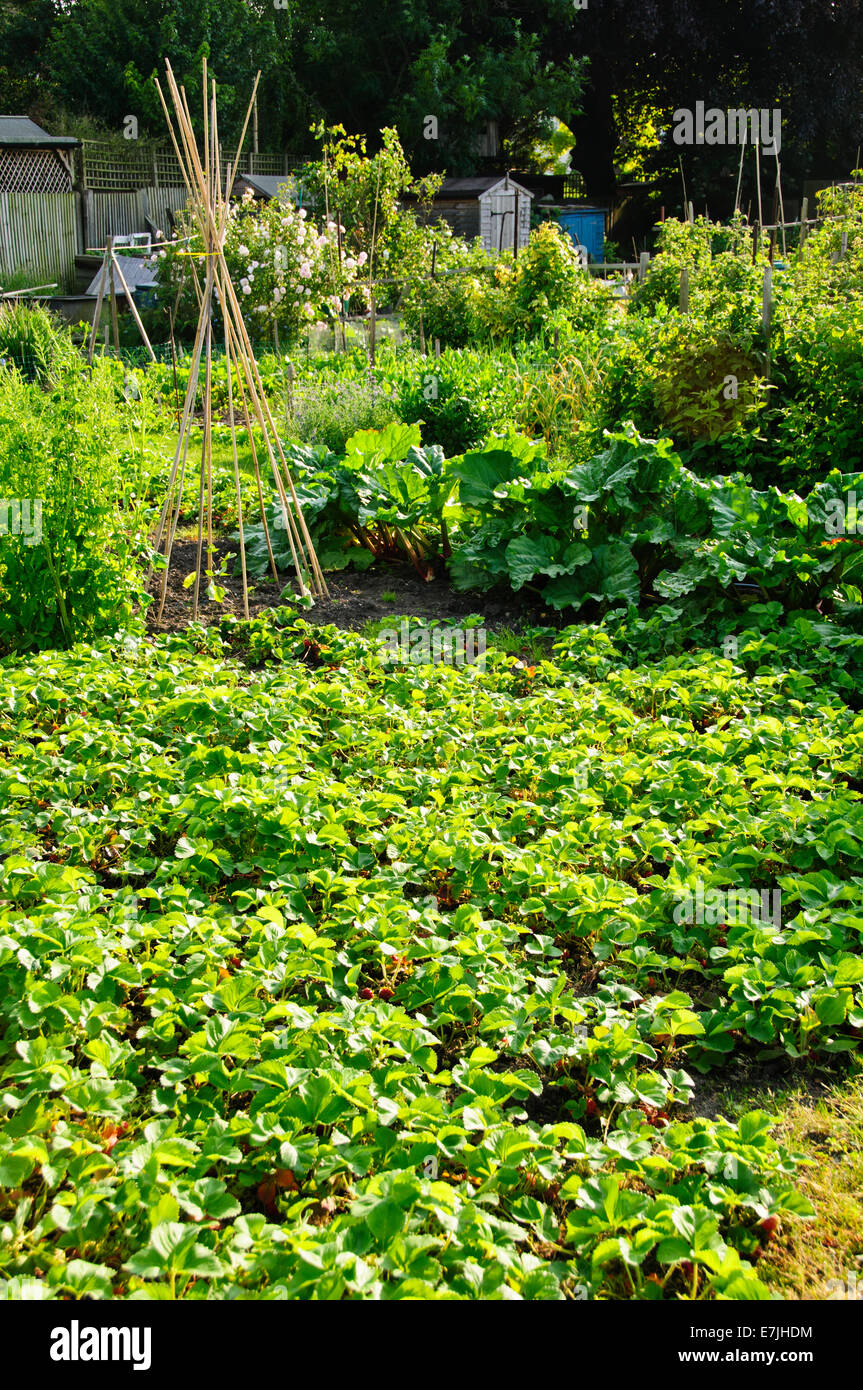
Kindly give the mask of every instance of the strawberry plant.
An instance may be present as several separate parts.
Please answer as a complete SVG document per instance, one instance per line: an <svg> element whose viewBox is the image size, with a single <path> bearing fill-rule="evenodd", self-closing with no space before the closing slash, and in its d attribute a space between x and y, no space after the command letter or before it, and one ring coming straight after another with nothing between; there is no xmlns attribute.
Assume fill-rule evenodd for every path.
<svg viewBox="0 0 863 1390"><path fill-rule="evenodd" d="M152 642L135 636L7 663L0 673L0 819L3 1123L0 1135L0 1275L7 1293L35 1279L49 1297L378 1299L769 1298L754 1251L813 1215L797 1184L797 1164L756 1109L734 1123L693 1113L701 1079L735 1058L843 1061L863 1024L863 973L859 953L861 717L849 705L844 653L802 628L772 642L755 627L741 637L737 663L703 649L643 659L610 628L566 628L527 684L515 658L492 647L485 670L439 666L391 670L371 642L282 611ZM675 906L697 883L781 888L782 924L683 921Z"/></svg>

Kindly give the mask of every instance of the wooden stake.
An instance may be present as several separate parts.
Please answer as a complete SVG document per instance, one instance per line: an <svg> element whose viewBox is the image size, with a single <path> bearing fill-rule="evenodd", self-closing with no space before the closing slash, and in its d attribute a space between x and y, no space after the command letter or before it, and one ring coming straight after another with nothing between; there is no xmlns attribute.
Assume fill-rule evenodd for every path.
<svg viewBox="0 0 863 1390"><path fill-rule="evenodd" d="M779 218L781 225L781 229L783 253L783 258L787 257L787 247L785 225L785 220L784 201L782 192L781 175L781 168L778 150L774 140L774 153L776 160L776 188L778 196Z"/></svg>
<svg viewBox="0 0 863 1390"><path fill-rule="evenodd" d="M736 216L739 211L739 204L741 188L744 158L747 141L744 132L744 137L741 143L741 153L737 183L734 212Z"/></svg>
<svg viewBox="0 0 863 1390"><path fill-rule="evenodd" d="M376 233L380 180L380 162L378 162L372 232L370 246L369 271L369 365L370 391L372 404L374 404L375 329L374 259L376 246ZM433 247L432 266L432 278L434 278L434 249Z"/></svg>
<svg viewBox="0 0 863 1390"><path fill-rule="evenodd" d="M196 572L193 601L193 621L197 621L199 600L203 543L206 477L207 473L208 411L211 403L212 333L211 323L208 318L206 330L205 377L204 400L204 421L202 435L202 446L199 485L197 550L196 555Z"/></svg>
<svg viewBox="0 0 863 1390"><path fill-rule="evenodd" d="M686 188L685 177L682 160L682 156L678 156L683 192L683 205L684 214L685 216L688 205L687 190Z"/></svg>
<svg viewBox="0 0 863 1390"><path fill-rule="evenodd" d="M113 250L111 250L108 266L110 289L110 298L111 318L115 350L118 360L120 359L120 349L119 328L114 273L114 263ZM108 242L111 247L113 246L113 238L109 237Z"/></svg>
<svg viewBox="0 0 863 1390"><path fill-rule="evenodd" d="M270 562L271 571L274 582L278 583L279 577L271 542L262 487L262 481L252 423L250 418L241 376L238 368L237 379L244 419L244 424L250 444L256 481L258 498L263 529ZM231 329L230 334L232 346L234 342Z"/></svg>
<svg viewBox="0 0 863 1390"><path fill-rule="evenodd" d="M127 284L120 265L120 261L116 254L112 253L113 266L119 278L121 286L145 346L152 361L157 360L134 301L134 297Z"/></svg>
<svg viewBox="0 0 863 1390"><path fill-rule="evenodd" d="M771 333L772 313L772 267L768 265L764 270L762 309L762 329L769 343Z"/></svg>
<svg viewBox="0 0 863 1390"><path fill-rule="evenodd" d="M799 245L801 249L804 245L806 237L808 233L808 198L803 196L801 204L800 227L800 236Z"/></svg>
<svg viewBox="0 0 863 1390"><path fill-rule="evenodd" d="M339 275L339 298L340 302L339 319L342 335L342 350L346 353L346 329L344 309L344 299L341 292L342 284L342 235L340 215L340 210L337 205L335 210L338 257Z"/></svg>

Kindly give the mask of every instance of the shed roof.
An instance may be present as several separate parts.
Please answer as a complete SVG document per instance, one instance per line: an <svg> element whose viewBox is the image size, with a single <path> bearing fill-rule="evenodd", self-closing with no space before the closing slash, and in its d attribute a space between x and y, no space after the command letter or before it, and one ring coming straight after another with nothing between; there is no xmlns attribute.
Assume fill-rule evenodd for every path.
<svg viewBox="0 0 863 1390"><path fill-rule="evenodd" d="M123 277L132 293L137 289L149 289L155 287L157 283L156 270L151 257L118 255ZM88 295L98 295L104 269L104 262L86 291ZM114 277L116 295L121 297L125 294L116 273ZM110 287L106 285L106 291Z"/></svg>
<svg viewBox="0 0 863 1390"><path fill-rule="evenodd" d="M277 198L280 189L284 189L290 197L294 192L294 180L288 176L271 176L244 174L238 176L236 181L237 185L246 185L259 196L269 199Z"/></svg>
<svg viewBox="0 0 863 1390"><path fill-rule="evenodd" d="M81 142L76 138L69 136L52 136L30 119L23 116L0 115L0 146L12 146L22 148L47 148L68 149L77 147Z"/></svg>
<svg viewBox="0 0 863 1390"><path fill-rule="evenodd" d="M497 174L489 176L459 177L445 178L436 196L437 199L475 199L498 187L503 187L507 182L507 176ZM510 176L508 182L509 188L529 198L533 196L530 190Z"/></svg>

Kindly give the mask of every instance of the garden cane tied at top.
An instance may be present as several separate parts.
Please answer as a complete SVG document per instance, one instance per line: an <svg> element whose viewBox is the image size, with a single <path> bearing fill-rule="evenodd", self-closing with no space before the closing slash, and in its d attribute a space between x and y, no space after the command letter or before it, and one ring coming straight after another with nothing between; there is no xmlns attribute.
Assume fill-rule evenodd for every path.
<svg viewBox="0 0 863 1390"><path fill-rule="evenodd" d="M328 591L263 389L257 364L223 253L234 171L241 153L258 85L257 77L233 164L229 164L222 188L215 82L210 85L209 101L206 58L202 64L204 103L203 161L199 151L184 87L178 87L170 63L166 61L166 83L174 110L173 120L160 83L156 84L170 134L188 193L190 210L204 243L205 274L189 379L175 455L154 542L154 552L160 555L164 544L164 562L159 600L159 618L164 609L173 543L178 521L195 405L204 361L203 414L198 513L198 540L193 615L197 619L205 532L207 540L207 576L212 582L214 547L212 520L212 356L214 301L221 311L230 388L228 410L239 521L239 535L245 617L249 613L233 386L234 371L244 424L252 449L259 499L261 495L259 466L252 425L260 430L268 457L301 593L327 597ZM268 548L275 575L272 547Z"/></svg>

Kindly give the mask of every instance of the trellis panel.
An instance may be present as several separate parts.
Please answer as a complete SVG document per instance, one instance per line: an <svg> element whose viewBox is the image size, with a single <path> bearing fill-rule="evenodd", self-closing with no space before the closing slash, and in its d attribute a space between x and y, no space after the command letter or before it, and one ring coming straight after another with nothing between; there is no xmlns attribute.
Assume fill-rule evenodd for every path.
<svg viewBox="0 0 863 1390"><path fill-rule="evenodd" d="M69 170L57 153L51 150L25 149L8 146L0 148L0 191L14 193L67 193L71 191L72 181Z"/></svg>

